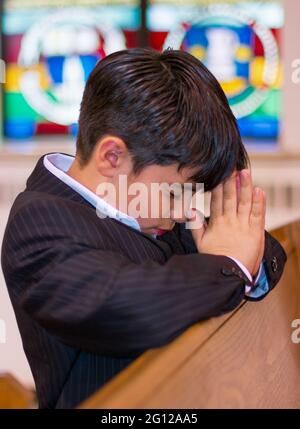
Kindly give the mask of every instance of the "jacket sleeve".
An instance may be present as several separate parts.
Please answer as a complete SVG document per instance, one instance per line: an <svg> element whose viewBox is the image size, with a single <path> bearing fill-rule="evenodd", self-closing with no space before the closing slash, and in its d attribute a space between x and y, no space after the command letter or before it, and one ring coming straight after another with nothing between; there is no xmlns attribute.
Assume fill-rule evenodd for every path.
<svg viewBox="0 0 300 429"><path fill-rule="evenodd" d="M269 232L265 231L265 248L263 258L263 265L268 284L267 292L265 294L255 297L255 293L251 296L245 296L246 300L251 301L259 301L266 297L269 293L273 290L280 280L283 274L285 265L287 260L287 256L285 251L279 241L272 236Z"/></svg>
<svg viewBox="0 0 300 429"><path fill-rule="evenodd" d="M164 345L176 337L191 325L201 320L222 314L235 308L243 299L246 278L232 275L232 269L239 269L233 260L220 255L198 254L173 255L164 265L148 259L138 265L119 253L88 246L77 237L65 237L51 232L51 228L42 224L43 215L35 216L33 209L30 214L35 221L36 231L29 231L21 215L19 220L14 219L5 235L5 248L2 254L2 263L6 281L14 300L33 320L58 339L66 344L79 349L105 355L118 357L135 356L148 349Z"/></svg>
<svg viewBox="0 0 300 429"><path fill-rule="evenodd" d="M245 295L245 299L251 301L258 301L266 297L271 290L277 285L283 273L287 258L286 253L279 241L272 236L269 232L265 230L265 248L262 262L267 279L268 285L268 292L262 295L258 294L257 298ZM197 253L197 249L193 240L192 235L190 230L185 228L185 224L176 224L175 230L187 254ZM204 219L209 223L209 216Z"/></svg>

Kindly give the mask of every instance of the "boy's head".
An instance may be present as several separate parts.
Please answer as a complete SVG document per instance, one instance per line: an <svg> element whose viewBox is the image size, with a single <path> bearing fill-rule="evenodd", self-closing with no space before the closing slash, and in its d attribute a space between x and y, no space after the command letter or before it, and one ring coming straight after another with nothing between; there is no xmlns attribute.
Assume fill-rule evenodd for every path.
<svg viewBox="0 0 300 429"><path fill-rule="evenodd" d="M211 190L228 177L235 169L240 170L248 167L249 162L247 154L240 137L236 122L223 91L215 78L201 62L186 52L174 50L168 50L161 53L146 49L133 49L116 52L98 62L88 79L81 104L77 145L77 158L82 169L92 163L101 177L110 178L114 175L127 174L133 182L137 177L146 182L145 175L156 183L164 176L164 181L169 183L175 179L181 182L203 183L206 191Z"/></svg>

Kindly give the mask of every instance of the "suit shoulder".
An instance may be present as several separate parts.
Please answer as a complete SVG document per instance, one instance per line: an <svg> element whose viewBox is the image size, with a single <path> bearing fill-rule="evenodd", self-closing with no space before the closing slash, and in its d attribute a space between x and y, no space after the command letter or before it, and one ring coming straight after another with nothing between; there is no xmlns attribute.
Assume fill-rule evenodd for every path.
<svg viewBox="0 0 300 429"><path fill-rule="evenodd" d="M54 213L59 212L73 216L75 212L77 216L82 212L92 212L96 211L88 204L83 204L64 197L36 191L22 191L16 198L11 208L9 219L11 219L17 215L23 216L27 214L34 215L35 213L42 214L46 213L50 210Z"/></svg>
<svg viewBox="0 0 300 429"><path fill-rule="evenodd" d="M96 210L88 204L79 203L66 198L50 195L42 192L26 191L18 195L11 209L8 220L5 232L4 240L9 236L13 237L18 236L28 239L35 237L45 238L45 236L55 236L71 238L75 239L84 235L87 235L87 231L92 231L96 228L99 229L101 223L96 214Z"/></svg>

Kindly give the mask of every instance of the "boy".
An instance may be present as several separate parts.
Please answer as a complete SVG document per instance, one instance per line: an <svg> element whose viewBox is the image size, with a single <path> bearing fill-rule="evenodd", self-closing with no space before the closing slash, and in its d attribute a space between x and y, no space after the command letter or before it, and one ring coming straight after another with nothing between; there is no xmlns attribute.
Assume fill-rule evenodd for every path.
<svg viewBox="0 0 300 429"><path fill-rule="evenodd" d="M265 194L260 188L253 189L248 158L226 98L217 81L199 61L187 53L176 51L156 52L140 48L114 53L98 63L88 79L81 105L76 155L49 154L41 158L27 181L26 189L16 199L10 213L2 249L2 266L23 341L23 345L35 379L40 408L68 408L76 406L146 350L166 344L199 320L219 315L234 309L244 298L251 300L261 299L279 282L287 256L280 244L264 230L265 214ZM197 212L185 213L179 218L175 216L175 196L159 195L159 216L133 217L128 209L97 194L98 185L112 186L118 197L121 193L119 181L121 176L127 178L127 187L141 183L148 192L152 183L185 184L204 183L204 189L212 192L210 218L196 229L185 229L185 221L200 218ZM170 198L170 215L165 217L161 206L165 198ZM128 203L132 202L132 195L128 192Z"/></svg>

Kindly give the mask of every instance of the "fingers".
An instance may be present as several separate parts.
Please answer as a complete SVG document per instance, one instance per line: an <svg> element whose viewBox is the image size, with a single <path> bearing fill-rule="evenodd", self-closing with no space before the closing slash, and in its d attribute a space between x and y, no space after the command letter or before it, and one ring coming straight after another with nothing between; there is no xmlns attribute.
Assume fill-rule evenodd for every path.
<svg viewBox="0 0 300 429"><path fill-rule="evenodd" d="M266 195L265 191L262 190L263 202L263 210L262 223L263 235L264 235L265 224L266 214Z"/></svg>
<svg viewBox="0 0 300 429"><path fill-rule="evenodd" d="M237 196L237 200L239 203L240 195L240 191L241 183L240 174L238 173L236 177L236 184L237 190L236 188Z"/></svg>
<svg viewBox="0 0 300 429"><path fill-rule="evenodd" d="M186 228L191 229L191 232L196 245L199 250L201 247L201 242L204 234L207 227L207 224L205 220L204 215L197 210L196 209L192 209L188 211L187 216L189 220L186 224Z"/></svg>
<svg viewBox="0 0 300 429"><path fill-rule="evenodd" d="M211 223L220 216L232 217L237 215L243 223L250 223L255 226L258 226L264 230L266 206L266 199L264 191L259 188L253 189L251 174L250 169L243 169L238 174L235 170L230 177L213 189L211 194L210 215Z"/></svg>
<svg viewBox="0 0 300 429"><path fill-rule="evenodd" d="M223 214L226 216L236 216L237 212L237 188L236 179L237 173L235 170L230 177L226 180L225 181L223 185Z"/></svg>
<svg viewBox="0 0 300 429"><path fill-rule="evenodd" d="M260 251L258 255L258 257L252 273L251 273L253 277L256 277L258 273L260 265L262 261L264 255L265 247L265 234L263 229L262 231L261 240Z"/></svg>
<svg viewBox="0 0 300 429"><path fill-rule="evenodd" d="M211 222L212 222L219 217L223 215L223 184L221 183L213 189L211 193L210 212L210 216Z"/></svg>
<svg viewBox="0 0 300 429"><path fill-rule="evenodd" d="M224 215L232 217L232 216L236 216L237 210L237 171L234 171L230 177L222 183L215 187L212 191L211 195L210 212L210 216L211 222Z"/></svg>
<svg viewBox="0 0 300 429"><path fill-rule="evenodd" d="M265 224L266 202L265 194L263 190L257 187L255 187L253 191L252 204L250 216L250 225L254 227L256 227L260 229L264 229Z"/></svg>
<svg viewBox="0 0 300 429"><path fill-rule="evenodd" d="M249 218L251 210L252 204L252 183L251 174L249 169L245 169L240 171L240 185L239 200L237 212L238 216L243 220L243 219L247 222L249 222Z"/></svg>

